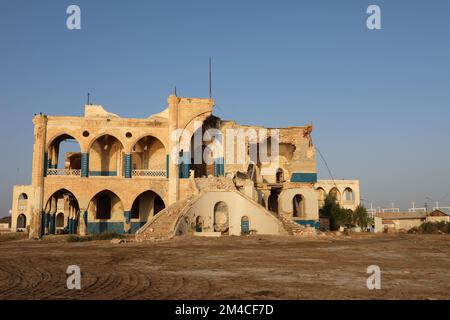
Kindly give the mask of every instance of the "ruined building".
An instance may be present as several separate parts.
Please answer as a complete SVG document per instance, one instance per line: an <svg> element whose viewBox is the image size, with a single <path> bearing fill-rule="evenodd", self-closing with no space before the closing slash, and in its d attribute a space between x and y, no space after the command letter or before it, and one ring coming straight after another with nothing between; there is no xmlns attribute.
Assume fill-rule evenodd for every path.
<svg viewBox="0 0 450 320"><path fill-rule="evenodd" d="M205 132L212 128L217 135L209 141L220 141L216 138L230 129L245 131L265 129L257 126L242 126L233 121L223 121L213 115L214 100L210 99L184 98L170 95L165 110L146 119L122 118L106 111L100 106L86 104L84 117L36 115L33 120L34 132L32 183L26 186L14 186L12 205L12 229L29 232L30 237L35 238L43 235L67 233L82 235L112 231L136 235L137 239L166 238L187 233L240 235L249 233L266 234L293 234L301 225L319 228L319 208L327 193L333 193L342 206L353 209L359 204L359 183L355 180L317 181L316 152L311 136L312 125L278 128L276 138L271 132L264 141L270 153L274 144L278 144L278 155L275 167L252 155L252 150L261 151L262 141L239 136L234 143L244 146L244 159L240 162L229 162L222 152L218 157L206 140L195 141L195 132ZM183 139L191 142L180 146L181 137L173 136L177 129L183 129L188 134ZM193 158L196 152L201 155L209 155L212 161L206 161L203 156L199 162ZM223 145L234 146L229 150L237 150L230 140L223 139ZM65 153L64 144L76 150Z"/></svg>

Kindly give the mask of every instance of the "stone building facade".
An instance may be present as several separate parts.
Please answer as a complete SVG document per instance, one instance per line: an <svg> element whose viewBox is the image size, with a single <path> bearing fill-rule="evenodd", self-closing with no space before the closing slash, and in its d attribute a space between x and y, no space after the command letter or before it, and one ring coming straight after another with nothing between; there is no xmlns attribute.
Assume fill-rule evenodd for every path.
<svg viewBox="0 0 450 320"><path fill-rule="evenodd" d="M283 234L283 221L290 220L295 223L317 226L319 206L328 192L336 193L337 199L345 206L352 209L359 204L359 181L338 180L333 182L317 180L316 153L311 137L312 125L276 129L276 140L272 129L264 142L266 146L279 145L276 161L264 162L250 151L262 149L262 140L253 140L245 134L251 131L265 131L262 127L240 125L233 121L223 121L213 115L214 100L210 99L184 98L170 95L165 110L146 119L127 119L108 112L100 105L86 105L84 117L50 116L40 114L34 117L34 135L32 181L29 186L14 186L12 205L12 230L29 232L30 237L35 238L50 234L66 233L83 235L104 232L135 233L146 225L167 220L184 200L191 205L176 211L178 216L168 228L179 232L208 231L236 234L250 229L263 234ZM240 142L245 149L241 162L229 161L227 150L234 150ZM223 152L216 153L210 143L219 141ZM64 153L63 144L69 142L77 149ZM243 132L244 136L237 135L232 139L227 138L231 128L233 132ZM205 132L214 131L214 137L205 137ZM202 154L200 162L195 157Z"/></svg>

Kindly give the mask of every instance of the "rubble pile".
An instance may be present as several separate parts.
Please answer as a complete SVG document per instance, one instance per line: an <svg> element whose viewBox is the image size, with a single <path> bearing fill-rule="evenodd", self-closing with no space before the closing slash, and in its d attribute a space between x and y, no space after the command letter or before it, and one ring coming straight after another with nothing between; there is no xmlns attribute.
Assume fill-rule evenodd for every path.
<svg viewBox="0 0 450 320"><path fill-rule="evenodd" d="M225 177L219 177L209 176L206 178L195 178L196 187L201 191L214 191L218 190L225 191L232 191L236 190L236 188L232 179Z"/></svg>

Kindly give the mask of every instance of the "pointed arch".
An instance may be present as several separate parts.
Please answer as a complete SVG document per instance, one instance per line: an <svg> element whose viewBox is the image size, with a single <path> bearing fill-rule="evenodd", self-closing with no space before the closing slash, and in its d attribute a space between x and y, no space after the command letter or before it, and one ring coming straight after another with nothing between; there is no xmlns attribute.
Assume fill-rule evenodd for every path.
<svg viewBox="0 0 450 320"><path fill-rule="evenodd" d="M17 218L17 229L18 229L22 230L26 228L27 224L27 220L26 215L22 214L19 214Z"/></svg>
<svg viewBox="0 0 450 320"><path fill-rule="evenodd" d="M148 219L156 215L166 207L164 201L160 195L156 192L152 190L147 190L138 195L135 199L132 206L131 215L131 220L137 220L142 223L148 222Z"/></svg>
<svg viewBox="0 0 450 320"><path fill-rule="evenodd" d="M91 143L89 149L89 176L122 176L124 171L124 144L116 136L109 134L104 134L95 138Z"/></svg>
<svg viewBox="0 0 450 320"><path fill-rule="evenodd" d="M329 191L329 195L333 197L337 202L340 202L341 200L341 194L339 190L335 187L334 187Z"/></svg>
<svg viewBox="0 0 450 320"><path fill-rule="evenodd" d="M348 203L353 203L355 200L355 194L353 190L349 187L348 187L344 189L343 196L343 200L347 202Z"/></svg>
<svg viewBox="0 0 450 320"><path fill-rule="evenodd" d="M123 220L123 215L124 209L122 201L118 195L108 189L104 189L93 196L89 203L88 207L89 221L96 220L106 221L115 218L119 220Z"/></svg>
<svg viewBox="0 0 450 320"><path fill-rule="evenodd" d="M325 197L326 199L326 194L325 190L321 187L318 187L316 190L317 197L318 201L319 208L320 208L324 205Z"/></svg>
<svg viewBox="0 0 450 320"><path fill-rule="evenodd" d="M66 229L73 234L77 233L80 214L80 208L78 200L74 194L67 189L63 188L52 193L47 200L45 206L45 211L43 215L43 221L42 221L44 228L43 232L49 234L56 234L58 229ZM62 221L57 219L59 214L62 214Z"/></svg>
<svg viewBox="0 0 450 320"><path fill-rule="evenodd" d="M131 151L132 161L132 170L166 170L167 162L167 156L168 152L166 147L164 143L158 138L152 135L147 134L142 136L134 144Z"/></svg>
<svg viewBox="0 0 450 320"><path fill-rule="evenodd" d="M305 218L306 214L305 210L306 210L305 202L305 198L304 196L300 194L296 194L293 198L292 200L293 210L293 217L298 218Z"/></svg>
<svg viewBox="0 0 450 320"><path fill-rule="evenodd" d="M229 209L228 204L222 201L218 201L214 206L214 229L216 232L220 232L225 233L229 230Z"/></svg>
<svg viewBox="0 0 450 320"><path fill-rule="evenodd" d="M58 133L52 137L47 145L46 160L46 165L49 175L78 175L79 171L81 168L81 144L78 138L71 134L65 133Z"/></svg>

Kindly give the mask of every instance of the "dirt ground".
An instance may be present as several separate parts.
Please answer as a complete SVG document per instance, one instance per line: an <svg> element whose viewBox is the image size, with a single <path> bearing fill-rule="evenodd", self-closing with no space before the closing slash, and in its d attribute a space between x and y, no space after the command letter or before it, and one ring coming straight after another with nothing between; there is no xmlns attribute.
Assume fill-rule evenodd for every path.
<svg viewBox="0 0 450 320"><path fill-rule="evenodd" d="M450 299L450 235L424 235L394 234L371 235L367 234L348 237L329 236L312 239L262 236L209 238L184 237L156 243L136 243L112 244L108 241L69 243L63 238L36 240L0 239L0 300L9 299L252 299ZM82 290L68 290L66 286L66 270L69 265L79 265L82 273ZM378 265L381 269L381 290L368 290L366 286L368 265Z"/></svg>

